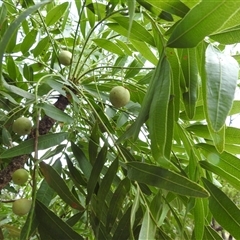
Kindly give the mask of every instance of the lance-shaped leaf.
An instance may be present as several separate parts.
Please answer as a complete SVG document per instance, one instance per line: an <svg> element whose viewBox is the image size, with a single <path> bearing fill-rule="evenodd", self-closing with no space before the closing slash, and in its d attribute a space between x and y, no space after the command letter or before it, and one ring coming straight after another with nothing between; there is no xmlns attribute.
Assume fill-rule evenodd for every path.
<svg viewBox="0 0 240 240"><path fill-rule="evenodd" d="M204 185L209 192L210 194L209 203L209 207L211 212L218 223L234 237L237 239L240 239L240 210L223 192L210 182L206 179L202 178Z"/></svg>
<svg viewBox="0 0 240 240"><path fill-rule="evenodd" d="M44 111L46 115L56 120L61 122L65 122L71 124L73 122L73 118L68 115L59 109L54 106L44 103L40 104L39 103L39 107L41 107Z"/></svg>
<svg viewBox="0 0 240 240"><path fill-rule="evenodd" d="M152 102L150 107L149 118L149 129L151 141L151 148L153 156L157 162L160 157L164 157L165 146L167 135L167 126L168 106L170 99L171 77L171 72L170 67L168 61L166 57L164 57L161 66L161 73L158 80L157 80L155 88L153 92L153 97Z"/></svg>
<svg viewBox="0 0 240 240"><path fill-rule="evenodd" d="M9 158L22 155L25 154L29 154L33 152L35 148L35 144L34 139L30 139L20 143L20 144L5 151L0 155L0 158ZM68 134L69 133L63 132L62 133L50 134L39 136L38 141L38 150L42 150L58 145L67 138Z"/></svg>
<svg viewBox="0 0 240 240"><path fill-rule="evenodd" d="M40 163L40 168L43 174L45 179L51 188L53 188L62 199L73 208L79 210L79 211L83 211L84 209L82 205L80 203L72 193L69 189L65 182L57 172L49 165L43 162Z"/></svg>
<svg viewBox="0 0 240 240"><path fill-rule="evenodd" d="M185 15L189 10L189 9L185 4L180 1L165 0L165 1L147 0L138 0L136 1L148 10L158 15L162 12L162 10L180 17L184 17Z"/></svg>
<svg viewBox="0 0 240 240"><path fill-rule="evenodd" d="M207 36L215 32L219 29L231 19L238 11L237 11L240 7L237 1L233 2L234 1L225 1L221 0L207 1L205 0L194 6L185 16L178 24L174 29L168 41L168 47L187 48L194 47Z"/></svg>
<svg viewBox="0 0 240 240"><path fill-rule="evenodd" d="M185 107L185 109L189 119L193 118L195 114L196 103L198 98L198 83L199 79L198 66L196 54L196 49L194 48L188 48L180 51L181 53L180 60L181 68L185 82L186 89L183 93L183 100Z"/></svg>
<svg viewBox="0 0 240 240"><path fill-rule="evenodd" d="M51 211L43 204L39 201L37 199L36 204L36 208L35 208L37 219L38 220L40 225L42 226L41 231L43 231L53 239L55 240L60 239L66 239L71 240L79 239L77 240L81 240L85 239L76 232L66 223Z"/></svg>
<svg viewBox="0 0 240 240"><path fill-rule="evenodd" d="M135 140L137 138L141 127L146 120L147 120L149 116L149 112L150 106L152 102L154 92L156 89L157 84L158 86L158 81L161 75L162 65L163 56L161 56L158 62L157 66L151 79L150 82L148 89L143 101L140 113L139 114L137 119L136 120L126 132L119 138L117 142L121 142L123 140L132 136Z"/></svg>
<svg viewBox="0 0 240 240"><path fill-rule="evenodd" d="M128 176L131 180L136 181L167 190L181 195L196 197L202 197L200 198L208 197L208 192L202 187L189 179L178 174L163 168L145 163L139 162L132 162L127 164L128 172Z"/></svg>
<svg viewBox="0 0 240 240"><path fill-rule="evenodd" d="M210 126L213 130L213 131L218 132L224 125L229 112L231 109L233 103L235 90L237 85L238 76L239 68L238 64L236 60L230 56L224 54L215 48L211 45L209 45L206 50L205 64L206 78L206 111L208 118Z"/></svg>
<svg viewBox="0 0 240 240"><path fill-rule="evenodd" d="M101 149L93 166L90 177L89 178L87 186L87 191L86 204L88 204L91 199L91 197L99 180L100 174L104 165L104 164L106 160L108 146L106 145L104 145L102 149Z"/></svg>
<svg viewBox="0 0 240 240"><path fill-rule="evenodd" d="M215 173L224 178L235 187L239 189L240 189L240 183L239 179L240 171L240 163L239 158L227 152L224 152L220 154L212 145L205 144L201 143L203 144L198 144L197 147L202 149L204 154L209 162L201 161L200 162L200 163L202 167Z"/></svg>

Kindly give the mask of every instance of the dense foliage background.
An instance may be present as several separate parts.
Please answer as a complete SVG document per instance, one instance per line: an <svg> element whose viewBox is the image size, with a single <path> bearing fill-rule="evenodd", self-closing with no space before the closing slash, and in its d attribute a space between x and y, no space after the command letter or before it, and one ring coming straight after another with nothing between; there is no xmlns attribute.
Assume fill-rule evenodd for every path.
<svg viewBox="0 0 240 240"><path fill-rule="evenodd" d="M240 238L240 212L239 208L240 170L240 128L226 126L226 119L240 113L240 101L234 100L238 79L240 59L234 44L231 48L234 55L226 54L225 46L239 42L240 5L238 1L214 0L210 1L100 0L51 1L17 0L2 0L0 4L0 74L1 78L0 93L0 122L1 126L0 171L1 200L0 205L0 239L122 239L222 239ZM124 108L115 109L109 101L109 90L118 85L126 87L131 92L131 100ZM28 137L20 137L12 132L13 121L22 115L30 119L35 126ZM20 217L13 214L11 208L13 200L27 197L33 201L31 210L26 216ZM20 167L27 169L31 176L25 186L17 186L11 182L11 174ZM72 52L73 58L70 66L60 65L58 55L62 49Z"/></svg>

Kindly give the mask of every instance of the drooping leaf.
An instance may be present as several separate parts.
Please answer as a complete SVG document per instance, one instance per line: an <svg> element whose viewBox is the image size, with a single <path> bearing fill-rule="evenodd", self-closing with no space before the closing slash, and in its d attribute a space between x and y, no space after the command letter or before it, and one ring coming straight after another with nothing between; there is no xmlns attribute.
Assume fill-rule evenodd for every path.
<svg viewBox="0 0 240 240"><path fill-rule="evenodd" d="M201 143L196 146L200 148L201 148L206 158L209 163L201 162L201 165L205 168L215 173L229 181L231 184L239 189L239 181L240 167L240 163L239 158L229 153L225 152L220 153L211 145Z"/></svg>
<svg viewBox="0 0 240 240"><path fill-rule="evenodd" d="M219 189L205 178L202 178L204 185L209 192L210 194L209 202L209 206L210 210L213 215L213 216L220 225L229 232L231 233L231 235L237 239L240 238L240 231L239 233L240 225L240 209Z"/></svg>
<svg viewBox="0 0 240 240"><path fill-rule="evenodd" d="M196 105L198 98L198 85L199 79L198 64L197 60L196 49L194 48L186 48L188 49L183 49L181 52L180 60L181 68L185 82L186 89L183 93L183 100L185 107L186 112L190 120L194 118Z"/></svg>
<svg viewBox="0 0 240 240"><path fill-rule="evenodd" d="M85 239L76 232L67 224L60 218L51 211L43 204L39 201L37 199L36 204L36 210L35 208L37 219L44 230L47 234L48 235L50 235L53 240L64 239L70 239L74 240L77 239L81 240Z"/></svg>
<svg viewBox="0 0 240 240"><path fill-rule="evenodd" d="M166 57L164 57L161 66L161 73L159 78L154 89L152 102L150 107L149 118L149 130L151 141L151 148L153 156L157 162L159 159L164 157L165 148L167 133L167 124L168 106L170 99L171 77L171 73L169 64Z"/></svg>
<svg viewBox="0 0 240 240"><path fill-rule="evenodd" d="M207 90L206 103L207 115L209 118L209 123L211 128L216 132L220 131L220 130L224 125L229 112L231 109L233 103L234 95L237 84L238 74L239 68L238 64L235 59L222 53L215 48L211 45L208 45L206 52L206 63L205 67L206 75L206 86Z"/></svg>
<svg viewBox="0 0 240 240"><path fill-rule="evenodd" d="M87 159L84 153L75 143L71 142L71 148L73 152L75 158L78 163L78 164L80 168L83 172L87 180L88 179L89 179L92 169L92 165L91 164Z"/></svg>
<svg viewBox="0 0 240 240"><path fill-rule="evenodd" d="M20 144L5 151L0 155L1 158L9 158L22 155L25 154L29 154L33 152L35 148L35 144L34 139L30 139L25 141L20 143ZM38 141L38 150L43 150L54 146L59 144L67 138L68 134L69 133L63 132L60 133L52 134L51 133L46 135L39 136Z"/></svg>
<svg viewBox="0 0 240 240"><path fill-rule="evenodd" d="M93 166L90 176L88 180L87 187L87 191L86 204L88 204L91 199L91 197L93 193L97 183L99 180L100 174L104 165L104 164L106 160L108 146L106 145L104 145L101 149Z"/></svg>
<svg viewBox="0 0 240 240"><path fill-rule="evenodd" d="M178 174L163 168L145 163L137 162L126 163L128 170L128 176L131 180L136 181L167 190L181 195L196 197L205 198L203 197L208 197L208 192L204 188L192 181Z"/></svg>
<svg viewBox="0 0 240 240"><path fill-rule="evenodd" d="M46 103L41 103L43 104L39 104L39 107L43 109L46 115L56 120L61 122L65 122L71 124L73 121L72 117L71 117L59 109L54 106L50 105Z"/></svg>
<svg viewBox="0 0 240 240"><path fill-rule="evenodd" d="M49 185L49 186L53 188L57 193L68 205L77 210L82 211L85 209L71 192L65 182L57 172L49 165L43 162L40 163L40 168L43 174L45 179Z"/></svg>
<svg viewBox="0 0 240 240"><path fill-rule="evenodd" d="M128 178L124 178L120 183L113 194L113 195L110 202L109 209L107 216L107 221L106 226L109 230L113 227L119 213L120 210L121 212L123 202L126 196L130 189L130 182Z"/></svg>

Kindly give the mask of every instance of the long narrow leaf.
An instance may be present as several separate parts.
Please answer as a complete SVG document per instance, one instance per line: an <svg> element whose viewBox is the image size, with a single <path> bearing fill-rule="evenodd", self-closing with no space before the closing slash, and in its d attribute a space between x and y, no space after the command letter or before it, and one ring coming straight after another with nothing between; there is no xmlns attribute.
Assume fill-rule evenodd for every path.
<svg viewBox="0 0 240 240"><path fill-rule="evenodd" d="M74 240L78 239L81 240L85 239L76 232L67 224L61 219L51 211L43 204L39 201L36 201L36 210L35 208L37 219L42 227L43 227L45 232L53 238L51 239L57 240L62 239Z"/></svg>
<svg viewBox="0 0 240 240"><path fill-rule="evenodd" d="M66 184L59 174L49 165L43 162L41 162L40 165L41 170L46 180L50 187L52 187L63 200L73 208L79 210L79 211L83 211L84 209L83 207L73 194L71 192Z"/></svg>
<svg viewBox="0 0 240 240"><path fill-rule="evenodd" d="M5 151L0 155L0 158L9 158L22 155L25 154L29 154L33 152L35 147L34 146L35 144L34 139L30 139L20 143L20 144ZM38 150L42 150L58 145L67 138L68 134L69 133L64 132L60 132L62 133L50 134L39 136L38 141Z"/></svg>
<svg viewBox="0 0 240 240"><path fill-rule="evenodd" d="M167 190L181 195L196 197L202 197L200 198L208 197L208 192L204 188L192 181L178 174L157 166L151 165L145 163L137 162L127 163L128 172L128 176L131 180L136 181Z"/></svg>
<svg viewBox="0 0 240 240"><path fill-rule="evenodd" d="M216 0L214 1L202 1L194 6L178 24L174 29L168 41L168 47L187 48L194 47L208 35L215 32L219 29L236 13L237 13L240 7L237 2L228 1Z"/></svg>
<svg viewBox="0 0 240 240"><path fill-rule="evenodd" d="M205 178L202 178L204 185L209 192L210 194L209 202L209 206L210 210L217 222L233 236L237 239L240 239L240 209L219 189Z"/></svg>

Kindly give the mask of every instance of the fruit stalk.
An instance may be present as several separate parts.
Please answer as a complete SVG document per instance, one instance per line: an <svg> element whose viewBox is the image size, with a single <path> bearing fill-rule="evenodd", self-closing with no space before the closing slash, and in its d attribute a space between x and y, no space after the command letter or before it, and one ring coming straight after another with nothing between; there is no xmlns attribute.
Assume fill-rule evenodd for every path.
<svg viewBox="0 0 240 240"><path fill-rule="evenodd" d="M25 154L20 156L19 156L12 158L12 159L8 165L0 172L0 190L2 189L11 181L13 172L14 172L19 169L24 167L24 165L28 159L30 155L29 154ZM56 121L56 120L53 119L45 115L40 121L39 123L39 127L38 132L39 130L39 135L44 135L48 133L53 126ZM68 99L62 95L60 95L58 99L55 103L54 106L59 109L63 111L64 111L69 103ZM35 138L36 133L36 129L32 129L31 133L29 134L27 139Z"/></svg>

